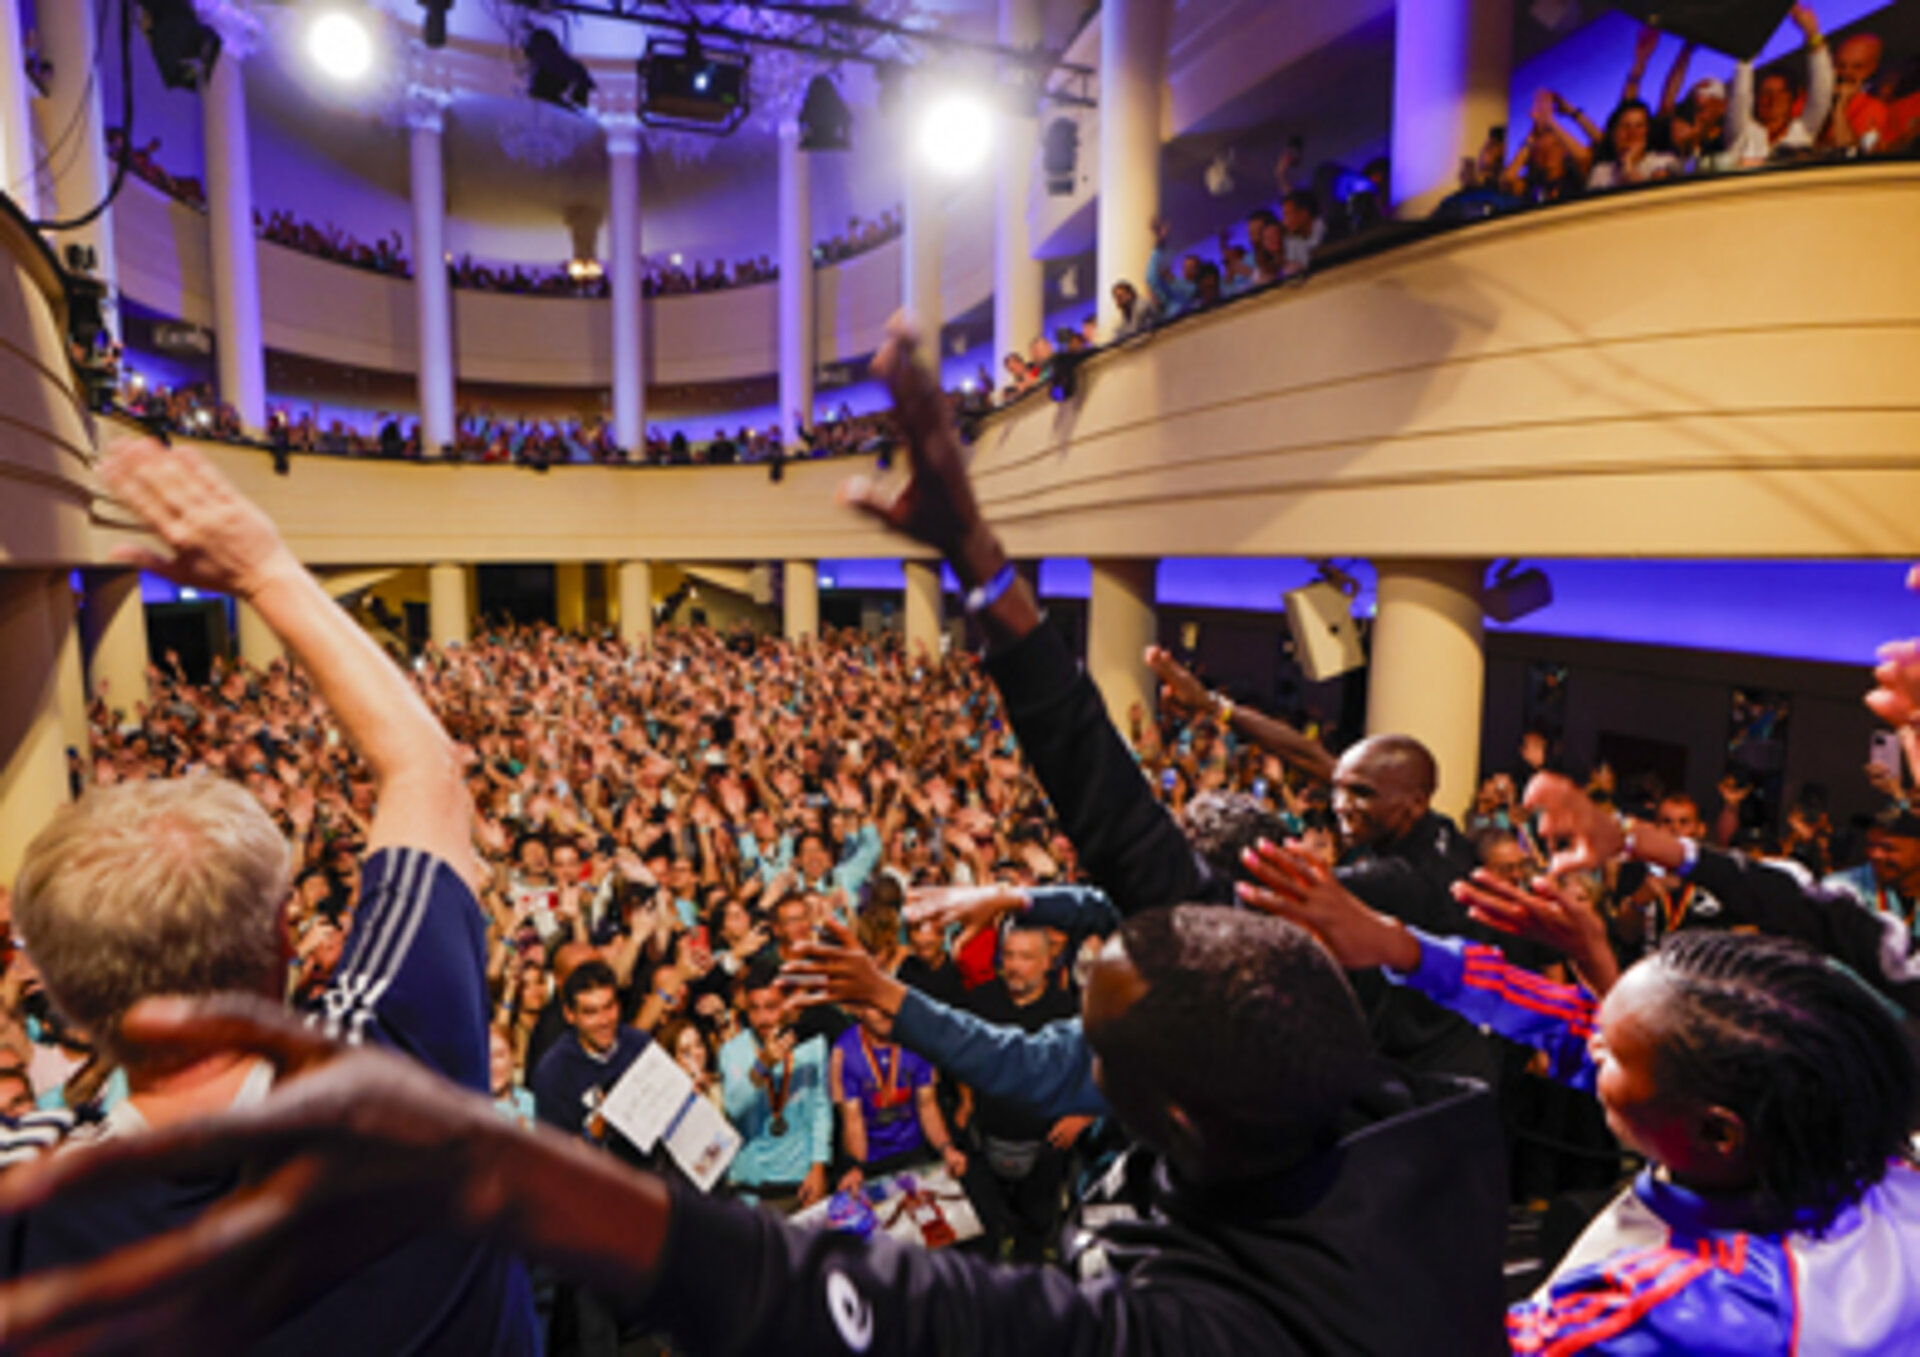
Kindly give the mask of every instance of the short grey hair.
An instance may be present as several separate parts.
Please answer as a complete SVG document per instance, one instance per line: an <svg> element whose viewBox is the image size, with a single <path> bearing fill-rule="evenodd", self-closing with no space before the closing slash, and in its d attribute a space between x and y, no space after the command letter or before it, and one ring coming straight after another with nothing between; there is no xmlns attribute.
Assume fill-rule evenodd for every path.
<svg viewBox="0 0 1920 1357"><path fill-rule="evenodd" d="M280 912L292 886L289 844L258 801L240 785L203 774L180 779L132 782L94 789L56 815L28 848L14 891L14 922L56 1008L85 1031L102 1051L128 1064L140 1059L120 1041L119 1024L129 1008L145 997L236 991L280 997L284 991L285 961Z"/></svg>

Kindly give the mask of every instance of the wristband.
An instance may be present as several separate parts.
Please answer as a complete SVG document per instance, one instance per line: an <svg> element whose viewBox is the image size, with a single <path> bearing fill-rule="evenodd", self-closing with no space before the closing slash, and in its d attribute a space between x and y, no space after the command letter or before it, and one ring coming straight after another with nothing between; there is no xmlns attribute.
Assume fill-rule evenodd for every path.
<svg viewBox="0 0 1920 1357"><path fill-rule="evenodd" d="M1674 874L1683 879L1689 879L1698 864L1700 856L1700 845L1696 840L1684 837L1679 839L1681 851L1681 861L1673 870Z"/></svg>
<svg viewBox="0 0 1920 1357"><path fill-rule="evenodd" d="M963 606L965 613L970 616L978 615L993 606L1003 598L1017 580L1018 574L1012 562L1008 560L990 579L966 593Z"/></svg>
<svg viewBox="0 0 1920 1357"><path fill-rule="evenodd" d="M1623 842L1621 856L1627 859L1633 859L1636 855L1636 841L1634 821L1625 815L1620 815L1617 820L1623 835Z"/></svg>
<svg viewBox="0 0 1920 1357"><path fill-rule="evenodd" d="M1236 710L1236 705L1231 698L1223 694L1215 693L1213 697L1215 718L1221 725L1230 727Z"/></svg>

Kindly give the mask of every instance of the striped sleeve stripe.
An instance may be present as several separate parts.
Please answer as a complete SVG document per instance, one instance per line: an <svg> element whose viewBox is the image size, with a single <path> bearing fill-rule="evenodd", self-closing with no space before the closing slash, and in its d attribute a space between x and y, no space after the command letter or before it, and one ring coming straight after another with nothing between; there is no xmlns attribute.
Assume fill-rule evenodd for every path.
<svg viewBox="0 0 1920 1357"><path fill-rule="evenodd" d="M1704 1275L1714 1270L1714 1263L1704 1250L1697 1254L1660 1246L1647 1257L1606 1273L1609 1282L1618 1288L1583 1297L1542 1313L1531 1309L1509 1315L1509 1337L1514 1353L1527 1357L1571 1357L1627 1330Z"/></svg>
<svg viewBox="0 0 1920 1357"><path fill-rule="evenodd" d="M329 988L324 1004L326 1036L336 1040L361 1041L378 1001L403 963L430 898L436 859L414 848L390 848L378 889L354 922L354 932L341 970Z"/></svg>
<svg viewBox="0 0 1920 1357"><path fill-rule="evenodd" d="M1593 1031L1593 1014L1590 1006L1584 1003L1569 1003L1567 999L1541 995L1513 985L1507 969L1476 968L1470 963L1463 976L1463 982L1467 987L1495 993L1517 1006L1535 1013L1565 1021L1576 1036L1590 1036Z"/></svg>

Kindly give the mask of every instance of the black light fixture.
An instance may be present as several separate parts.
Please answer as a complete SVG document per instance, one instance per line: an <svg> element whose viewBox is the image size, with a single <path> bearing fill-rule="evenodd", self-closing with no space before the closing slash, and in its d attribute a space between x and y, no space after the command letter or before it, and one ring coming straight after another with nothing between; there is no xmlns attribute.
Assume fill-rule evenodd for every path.
<svg viewBox="0 0 1920 1357"><path fill-rule="evenodd" d="M221 52L222 40L217 29L201 20L192 0L139 0L144 30L165 86L174 89L197 90L204 88Z"/></svg>
<svg viewBox="0 0 1920 1357"><path fill-rule="evenodd" d="M1495 566L1493 578L1482 589L1482 606L1488 617L1501 624L1510 624L1551 605L1554 595L1549 577L1537 567L1521 568L1518 560L1506 560Z"/></svg>
<svg viewBox="0 0 1920 1357"><path fill-rule="evenodd" d="M1043 137L1043 166L1049 194L1056 196L1068 196L1074 192L1078 164L1080 129L1076 119L1063 116L1055 118L1047 127Z"/></svg>
<svg viewBox="0 0 1920 1357"><path fill-rule="evenodd" d="M650 39L638 65L641 84L640 118L648 124L726 136L736 129L750 111L748 75L751 57L743 50L715 50L703 44L696 33L689 32L683 39Z"/></svg>
<svg viewBox="0 0 1920 1357"><path fill-rule="evenodd" d="M800 133L800 149L807 151L844 151L850 149L852 115L833 80L825 74L819 74L809 83L798 117Z"/></svg>
<svg viewBox="0 0 1920 1357"><path fill-rule="evenodd" d="M453 6L454 0L419 0L420 5L426 12L422 28L422 37L425 46L430 49L443 49L447 40L447 13Z"/></svg>
<svg viewBox="0 0 1920 1357"><path fill-rule="evenodd" d="M532 26L523 42L523 53L531 68L528 92L532 98L574 111L585 110L596 85L585 66L566 51L558 36L552 30Z"/></svg>

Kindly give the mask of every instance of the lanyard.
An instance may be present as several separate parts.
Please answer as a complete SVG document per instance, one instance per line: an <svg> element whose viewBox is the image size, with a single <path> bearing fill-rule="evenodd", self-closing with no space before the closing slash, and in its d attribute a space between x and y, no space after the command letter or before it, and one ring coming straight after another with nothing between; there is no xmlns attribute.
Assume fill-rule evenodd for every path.
<svg viewBox="0 0 1920 1357"><path fill-rule="evenodd" d="M1671 933L1677 930L1685 919L1694 897L1696 890L1695 883L1687 882L1677 896L1670 897L1666 906L1663 933Z"/></svg>
<svg viewBox="0 0 1920 1357"><path fill-rule="evenodd" d="M888 1044L885 1049L889 1055L884 1083L881 1076L880 1064L875 1047L864 1026L859 1033L863 1051L875 1089L877 1106L884 1108L893 1106L901 1101L902 1096L897 1087L901 1058L900 1048L896 1045Z"/></svg>

